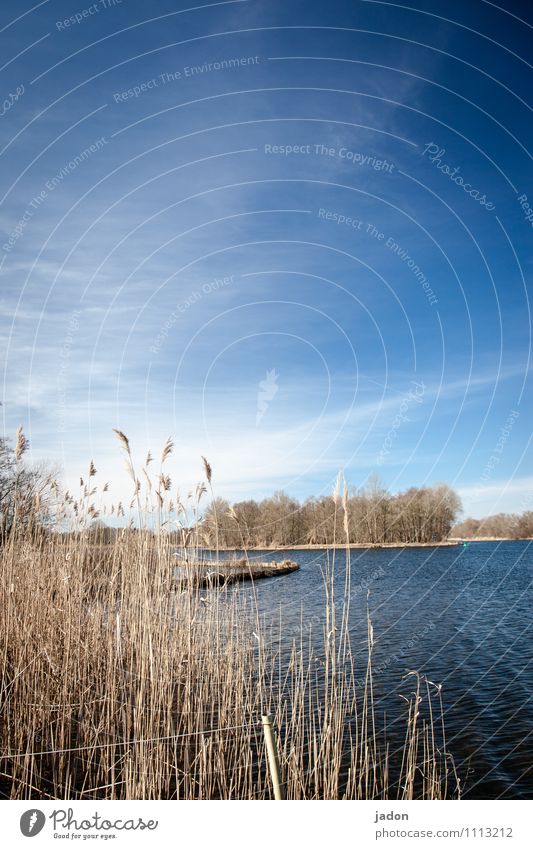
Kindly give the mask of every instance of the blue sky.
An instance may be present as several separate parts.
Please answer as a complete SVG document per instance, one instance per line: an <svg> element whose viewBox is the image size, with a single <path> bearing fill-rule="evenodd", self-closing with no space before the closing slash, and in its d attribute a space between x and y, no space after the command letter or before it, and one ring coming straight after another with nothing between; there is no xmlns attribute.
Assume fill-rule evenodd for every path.
<svg viewBox="0 0 533 849"><path fill-rule="evenodd" d="M111 428L126 431L139 457L174 436L173 481L186 489L200 477L200 454L209 456L218 493L233 499L260 497L280 488L299 498L328 491L340 467L353 487L377 471L392 490L444 480L459 489L468 515L532 508L530 322L532 170L530 153L531 27L525 2L451 4L420 0L416 8L381 2L312 2L261 0L215 3L64 2L8 3L0 11L3 105L0 125L2 418L6 436L24 424L35 460L52 458L71 484L92 458L120 497L129 490Z"/></svg>

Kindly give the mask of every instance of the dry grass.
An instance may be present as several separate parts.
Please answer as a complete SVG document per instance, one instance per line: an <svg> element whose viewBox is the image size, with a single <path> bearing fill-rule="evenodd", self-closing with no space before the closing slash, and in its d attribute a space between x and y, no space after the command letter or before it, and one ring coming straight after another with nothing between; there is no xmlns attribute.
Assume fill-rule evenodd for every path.
<svg viewBox="0 0 533 849"><path fill-rule="evenodd" d="M163 530L173 514L181 517L184 544L195 544L190 526L205 488L199 487L191 508L171 502L161 470L155 492L156 535L148 531L152 507L136 476L129 441L117 431L134 485L133 505L140 513L137 533L126 531L110 545L96 546L82 530L95 493L85 482L76 509L79 533L68 538L54 533L33 542L17 528L1 552L0 621L0 791L10 798L105 798L138 799L271 798L260 715L272 712L279 732L280 759L289 799L384 798L444 798L457 795L458 786L452 761L445 748L439 690L415 675L416 688L406 704L405 741L395 754L377 728L372 689L372 628L368 623L368 664L365 687L357 693L348 629L348 601L340 616L334 596L334 553L326 575L326 626L320 638L322 663L315 663L317 636L303 630L300 640L288 646L282 641L283 623L275 627L261 621L255 608L234 586L226 591L177 587L173 579L172 549ZM338 497L339 521L343 521L343 497ZM170 440L163 451L162 463L173 448ZM349 599L349 567L344 591ZM204 467L211 486L211 466Z"/></svg>

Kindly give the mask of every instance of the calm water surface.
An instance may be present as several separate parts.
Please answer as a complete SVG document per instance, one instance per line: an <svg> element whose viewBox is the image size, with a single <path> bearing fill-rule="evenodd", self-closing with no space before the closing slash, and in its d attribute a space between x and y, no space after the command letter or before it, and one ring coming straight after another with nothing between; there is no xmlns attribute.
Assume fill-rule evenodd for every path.
<svg viewBox="0 0 533 849"><path fill-rule="evenodd" d="M463 783L463 796L473 798L532 798L533 777L533 714L532 571L533 543L528 541L470 544L466 547L366 550L351 550L352 592L350 623L353 650L363 673L365 664L367 595L374 631L374 684L379 713L386 712L388 726L399 714L399 692L409 692L409 684L401 680L406 671L414 668L442 686L449 748L455 758ZM324 591L321 573L331 552L294 550L281 555L301 563L300 572L259 582L256 586L260 609L267 619L281 617L287 646L300 634L301 617L319 633L324 619ZM335 568L337 593L342 596L346 569L344 552L337 551ZM253 552L253 559L280 560L280 552Z"/></svg>

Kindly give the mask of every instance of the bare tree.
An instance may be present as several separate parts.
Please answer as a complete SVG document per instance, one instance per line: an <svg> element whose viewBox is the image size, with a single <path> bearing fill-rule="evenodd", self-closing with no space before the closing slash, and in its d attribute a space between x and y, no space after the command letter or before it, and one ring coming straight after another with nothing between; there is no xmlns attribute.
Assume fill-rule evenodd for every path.
<svg viewBox="0 0 533 849"><path fill-rule="evenodd" d="M25 463L24 455L29 445L20 428L14 448L7 438L0 438L0 543L4 544L16 526L19 530L36 532L45 528L52 521L54 492L57 486L53 470L44 463L31 466Z"/></svg>
<svg viewBox="0 0 533 849"><path fill-rule="evenodd" d="M468 518L453 527L451 533L453 537L469 538L533 539L533 511L527 511L520 515L500 513L480 519Z"/></svg>

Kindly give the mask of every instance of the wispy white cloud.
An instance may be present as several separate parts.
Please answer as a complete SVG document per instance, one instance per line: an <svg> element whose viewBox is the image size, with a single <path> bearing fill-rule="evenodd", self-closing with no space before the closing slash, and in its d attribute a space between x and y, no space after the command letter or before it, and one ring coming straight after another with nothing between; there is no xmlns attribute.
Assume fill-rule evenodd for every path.
<svg viewBox="0 0 533 849"><path fill-rule="evenodd" d="M458 490L463 502L464 514L476 518L480 518L500 512L521 512L533 510L533 476L520 476L509 479L495 480L489 483L483 483L467 486L460 486Z"/></svg>

